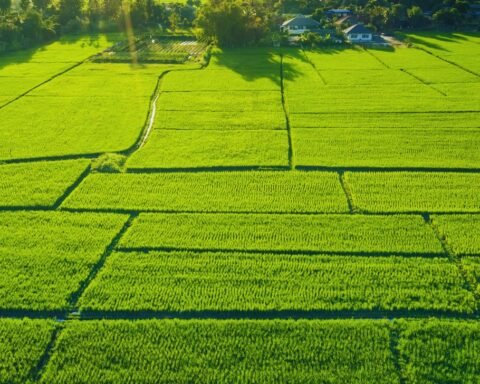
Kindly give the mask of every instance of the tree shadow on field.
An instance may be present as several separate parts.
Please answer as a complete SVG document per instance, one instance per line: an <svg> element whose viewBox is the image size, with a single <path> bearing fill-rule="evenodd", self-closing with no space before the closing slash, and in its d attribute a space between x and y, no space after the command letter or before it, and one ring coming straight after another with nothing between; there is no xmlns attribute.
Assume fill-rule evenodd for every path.
<svg viewBox="0 0 480 384"><path fill-rule="evenodd" d="M422 37L416 36L408 35L408 39L411 43L426 47L427 48L443 51L447 52L450 51L443 46L439 44L434 43L430 41L425 40L425 38L420 38ZM428 38L436 38L433 36L428 36ZM437 40L442 40L439 38L437 38Z"/></svg>
<svg viewBox="0 0 480 384"><path fill-rule="evenodd" d="M0 54L0 71L5 67L12 65L30 63L35 63L48 65L50 63L63 62L65 61L53 56L59 53L52 51L52 59L50 60L37 60L36 55L43 52L48 52L52 45L60 44L60 46L67 45L75 46L76 44L80 48L90 47L97 48L99 52L114 44L122 39L126 39L127 38L120 33L108 33L104 34L96 33L90 34L75 34L63 36L56 40L50 41L40 45L25 49L13 51L10 51ZM68 59L68 52L65 52L65 58ZM85 58L91 55L87 54ZM105 43L101 41L105 39ZM71 60L74 62L78 60Z"/></svg>
<svg viewBox="0 0 480 384"><path fill-rule="evenodd" d="M311 62L305 54L304 50L299 47L283 47L279 48L265 47L263 48L233 48L223 49L215 48L212 52L208 69L212 70L219 69L227 69L241 75L243 79L250 83L260 79L269 79L281 88L283 80L292 81L306 75L302 70L303 65L311 66ZM320 48L311 50L313 52L330 55L336 54L352 48L341 46L336 47Z"/></svg>

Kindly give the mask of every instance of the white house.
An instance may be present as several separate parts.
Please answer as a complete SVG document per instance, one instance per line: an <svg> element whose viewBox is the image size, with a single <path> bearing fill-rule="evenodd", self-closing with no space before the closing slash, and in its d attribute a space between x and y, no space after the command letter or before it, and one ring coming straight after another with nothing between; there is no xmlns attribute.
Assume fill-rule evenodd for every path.
<svg viewBox="0 0 480 384"><path fill-rule="evenodd" d="M303 15L298 15L291 19L284 22L281 26L281 30L288 33L290 35L299 35L308 32L320 29L321 28L321 24L315 20L310 17Z"/></svg>
<svg viewBox="0 0 480 384"><path fill-rule="evenodd" d="M341 17L350 16L354 13L350 10L344 9L332 9L327 11L326 10L325 14L330 17Z"/></svg>
<svg viewBox="0 0 480 384"><path fill-rule="evenodd" d="M343 31L348 41L354 43L371 43L373 40L373 32L367 28L362 24L356 24L348 28Z"/></svg>

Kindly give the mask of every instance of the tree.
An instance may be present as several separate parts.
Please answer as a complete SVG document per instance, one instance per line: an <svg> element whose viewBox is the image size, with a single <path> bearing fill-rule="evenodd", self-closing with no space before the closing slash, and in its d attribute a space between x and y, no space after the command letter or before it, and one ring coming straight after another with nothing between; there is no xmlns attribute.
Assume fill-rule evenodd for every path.
<svg viewBox="0 0 480 384"><path fill-rule="evenodd" d="M33 0L33 4L35 7L36 8L41 11L46 11L48 7L51 3L50 0Z"/></svg>
<svg viewBox="0 0 480 384"><path fill-rule="evenodd" d="M81 17L82 13L82 0L61 0L59 5L58 18L60 24L65 25L70 21L75 19Z"/></svg>
<svg viewBox="0 0 480 384"><path fill-rule="evenodd" d="M462 14L457 9L452 7L453 8L443 8L438 11L433 15L433 19L436 23L447 26L452 27L456 26L462 22L463 18Z"/></svg>
<svg viewBox="0 0 480 384"><path fill-rule="evenodd" d="M415 28L420 27L425 24L426 20L426 19L421 8L417 6L413 6L407 10L407 18L409 25Z"/></svg>
<svg viewBox="0 0 480 384"><path fill-rule="evenodd" d="M0 0L0 11L6 12L10 10L12 4L11 0Z"/></svg>
<svg viewBox="0 0 480 384"><path fill-rule="evenodd" d="M199 29L199 36L214 41L221 46L243 46L258 43L266 34L269 30L269 25L272 13L260 1L252 0L249 4L240 0L213 0L209 3L205 2L200 8L196 20L196 25Z"/></svg>

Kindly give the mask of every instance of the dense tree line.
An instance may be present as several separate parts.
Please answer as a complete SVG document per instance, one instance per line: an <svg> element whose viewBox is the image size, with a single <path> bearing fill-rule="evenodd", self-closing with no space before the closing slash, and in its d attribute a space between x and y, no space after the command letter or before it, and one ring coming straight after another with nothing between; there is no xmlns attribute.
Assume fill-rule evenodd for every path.
<svg viewBox="0 0 480 384"><path fill-rule="evenodd" d="M200 37L209 39L225 46L257 44L273 33L277 32L283 14L301 13L310 14L326 26L333 26L332 19L326 16L325 11L334 8L346 8L352 10L359 20L379 31L385 31L403 28L419 28L433 26L460 27L471 20L470 5L476 0L187 0L186 4L175 3L169 4L160 3L153 0L17 0L16 4L12 5L12 0L0 0L0 51L17 49L41 43L53 38L60 34L88 30L96 31L121 29L127 19L134 28L168 28L173 29L194 27Z"/></svg>
<svg viewBox="0 0 480 384"><path fill-rule="evenodd" d="M352 10L359 20L378 30L392 30L400 28L417 28L433 26L438 27L458 27L474 20L470 12L470 5L475 3L475 0L282 0L282 10L295 13L313 14L316 19L320 21L326 18L325 11L329 9L343 8Z"/></svg>
<svg viewBox="0 0 480 384"><path fill-rule="evenodd" d="M186 4L175 3L167 4L158 3L153 0L62 0L58 1L46 0L21 0L15 5L9 0L0 0L0 52L24 48L51 40L63 33L67 33L87 31L115 31L124 29L126 19L130 19L128 24L136 28L144 30L151 27L157 30L168 28L173 30L192 27L196 14L196 9L200 4L199 0L187 0Z"/></svg>

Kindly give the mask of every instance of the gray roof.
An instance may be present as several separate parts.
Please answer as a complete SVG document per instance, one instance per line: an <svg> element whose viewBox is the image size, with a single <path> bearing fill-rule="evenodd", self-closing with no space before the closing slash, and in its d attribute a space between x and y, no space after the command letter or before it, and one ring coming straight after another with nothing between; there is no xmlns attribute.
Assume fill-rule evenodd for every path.
<svg viewBox="0 0 480 384"><path fill-rule="evenodd" d="M352 13L352 11L347 9L333 9L326 11L326 13Z"/></svg>
<svg viewBox="0 0 480 384"><path fill-rule="evenodd" d="M297 15L297 16L284 22L281 27L290 26L305 26L311 28L315 27L319 27L321 24L317 21L313 19L310 17L303 15Z"/></svg>
<svg viewBox="0 0 480 384"><path fill-rule="evenodd" d="M347 34L352 34L350 33L359 34L373 34L373 33L370 29L366 28L363 24L356 24L344 30L344 33Z"/></svg>

